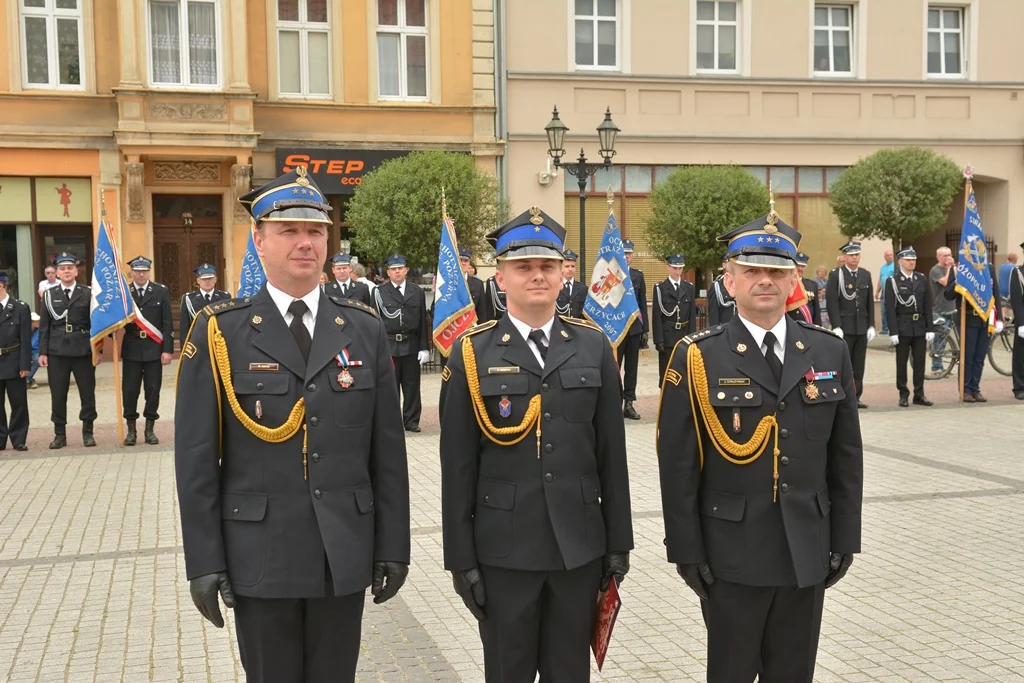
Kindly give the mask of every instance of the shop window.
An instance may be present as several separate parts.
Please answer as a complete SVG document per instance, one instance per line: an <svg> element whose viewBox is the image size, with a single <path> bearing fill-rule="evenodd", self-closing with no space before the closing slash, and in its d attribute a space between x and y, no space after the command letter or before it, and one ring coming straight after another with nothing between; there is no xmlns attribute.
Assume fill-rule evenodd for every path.
<svg viewBox="0 0 1024 683"><path fill-rule="evenodd" d="M795 169L792 167L772 167L770 170L770 177L771 189L776 193L791 193L795 192Z"/></svg>
<svg viewBox="0 0 1024 683"><path fill-rule="evenodd" d="M378 95L382 99L423 100L428 99L428 75L429 71L427 18L428 8L426 0L377 0Z"/></svg>
<svg viewBox="0 0 1024 683"><path fill-rule="evenodd" d="M620 68L619 51L620 40L619 35L619 0L575 0L574 21L575 64L577 69L616 70Z"/></svg>
<svg viewBox="0 0 1024 683"><path fill-rule="evenodd" d="M22 83L25 89L82 90L84 85L81 71L83 62L83 26L81 0L19 0L21 43Z"/></svg>
<svg viewBox="0 0 1024 683"><path fill-rule="evenodd" d="M628 166L626 169L626 193L646 193L651 191L652 187L652 178L651 167L647 166Z"/></svg>
<svg viewBox="0 0 1024 683"><path fill-rule="evenodd" d="M592 186L596 194L605 195L610 187L613 193L620 193L622 190L622 167L612 166L610 167L602 167L595 173Z"/></svg>
<svg viewBox="0 0 1024 683"><path fill-rule="evenodd" d="M149 0L148 9L151 82L156 85L171 85L189 87L215 87L219 85L219 0Z"/></svg>
<svg viewBox="0 0 1024 683"><path fill-rule="evenodd" d="M739 69L739 2L723 0L697 0L696 5L696 65L698 73L737 73Z"/></svg>
<svg viewBox="0 0 1024 683"><path fill-rule="evenodd" d="M820 194L824 192L824 169L820 167L802 167L798 169L799 192L802 194Z"/></svg>
<svg viewBox="0 0 1024 683"><path fill-rule="evenodd" d="M331 93L330 17L328 0L277 0L277 24L279 68L279 91L283 96L308 97L329 97Z"/></svg>
<svg viewBox="0 0 1024 683"><path fill-rule="evenodd" d="M674 166L659 166L655 168L655 184L659 184L665 180L673 172L678 168Z"/></svg>
<svg viewBox="0 0 1024 683"><path fill-rule="evenodd" d="M826 186L828 191L831 191L832 186L835 181L839 176L845 169L843 168L826 168Z"/></svg>
<svg viewBox="0 0 1024 683"><path fill-rule="evenodd" d="M751 174L763 184L767 185L767 171L766 167L743 167L745 171Z"/></svg>

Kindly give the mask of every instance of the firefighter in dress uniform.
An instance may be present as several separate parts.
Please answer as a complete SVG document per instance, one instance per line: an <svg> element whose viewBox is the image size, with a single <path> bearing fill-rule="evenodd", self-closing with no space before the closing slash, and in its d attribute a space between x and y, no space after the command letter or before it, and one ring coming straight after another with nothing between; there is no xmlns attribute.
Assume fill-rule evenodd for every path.
<svg viewBox="0 0 1024 683"><path fill-rule="evenodd" d="M127 432L123 445L134 446L137 442L136 422L139 416L137 406L141 388L144 388L145 402L143 412L145 420L144 440L147 444L154 445L160 442L153 429L158 418L163 366L169 364L173 355L173 316L169 291L165 285L151 281L149 277L152 261L142 256L130 260L133 282L129 288L135 303L137 317L135 321L125 326L122 347L123 371L122 375L123 415L127 422Z"/></svg>
<svg viewBox="0 0 1024 683"><path fill-rule="evenodd" d="M443 374L441 442L443 539L445 568L452 572L455 589L479 622L487 682L524 683L536 680L575 683L590 680L590 641L599 590L625 575L633 542L619 376L611 346L599 328L586 321L556 314L554 306L563 281L559 273L565 229L535 207L486 236L498 256L498 282L507 294L508 310L503 319L474 326L457 341Z"/></svg>
<svg viewBox="0 0 1024 683"><path fill-rule="evenodd" d="M632 404L637 400L636 391L640 350L647 347L649 329L645 279L642 270L631 267L634 254L634 244L626 238L623 242L623 248L629 269L629 273L638 304L639 316L631 325L618 356L619 367L625 366L623 385L623 416L628 419L639 420L641 417Z"/></svg>
<svg viewBox="0 0 1024 683"><path fill-rule="evenodd" d="M695 331L696 327L696 306L695 287L689 282L681 277L686 261L681 253L667 257L668 277L654 287L654 304L652 308L652 332L654 344L659 356L659 389L661 386L672 350L680 338Z"/></svg>
<svg viewBox="0 0 1024 683"><path fill-rule="evenodd" d="M756 675L763 683L812 683L825 591L841 579L860 550L863 452L851 362L843 342L827 330L785 316L786 301L796 285L795 257L801 234L778 219L773 209L769 215L724 235L730 260L724 279L738 306L731 322L684 337L676 347L663 386L656 434L668 559L700 600L707 633L707 680L711 683L752 683Z"/></svg>
<svg viewBox="0 0 1024 683"><path fill-rule="evenodd" d="M505 314L507 309L505 292L498 285L495 276L492 276L484 282L484 289L482 311L483 313L480 318L480 322L486 322L492 320L500 320Z"/></svg>
<svg viewBox="0 0 1024 683"><path fill-rule="evenodd" d="M1024 264L1011 270L1009 287L1010 291L1010 303L1016 328L1012 353L1012 388L1015 399L1024 401ZM1024 242L1019 246L1024 250Z"/></svg>
<svg viewBox="0 0 1024 683"><path fill-rule="evenodd" d="M93 425L97 416L95 398L95 369L91 339L91 289L77 282L79 260L72 254L63 251L55 260L59 282L44 293L39 332L39 366L46 368L51 395L51 419L54 425L55 436L49 445L52 450L66 447L67 400L72 373L80 396L83 446L94 447L96 443L93 433Z"/></svg>
<svg viewBox="0 0 1024 683"><path fill-rule="evenodd" d="M8 277L7 273L0 273L0 450L5 450L9 439L15 451L25 451L29 424L27 397L27 380L32 364L31 338L33 334L31 312L27 304L10 296L7 289ZM11 406L9 420L3 403L5 394Z"/></svg>
<svg viewBox="0 0 1024 683"><path fill-rule="evenodd" d="M802 284L807 296L807 300L806 304L807 312L811 317L810 322L815 325L821 326L821 315L818 299L819 287L815 280L803 277L810 257L806 254L802 252L798 252L796 256L796 269L799 280ZM802 310L797 309L789 311L789 316L796 320L806 320Z"/></svg>
<svg viewBox="0 0 1024 683"><path fill-rule="evenodd" d="M192 597L199 612L219 628L224 625L217 595L233 610L240 657L248 683L330 683L355 681L366 587L379 604L394 596L405 581L410 557L410 528L407 462L397 392L385 330L371 307L320 290L319 278L326 256L330 206L302 166L239 199L255 220L254 244L265 265L267 281L256 295L219 302L201 310L182 349L177 386L175 464L186 571Z"/></svg>
<svg viewBox="0 0 1024 683"><path fill-rule="evenodd" d="M883 298L887 311L887 318L891 332L890 341L896 348L896 385L900 395L899 403L900 407L908 407L907 366L908 358L912 358L913 378L913 401L915 405L930 406L934 403L926 398L924 392L924 377L927 346L934 339L933 298L927 276L915 271L917 259L915 249L909 247L897 252L898 269L888 280L885 286L887 290Z"/></svg>
<svg viewBox="0 0 1024 683"><path fill-rule="evenodd" d="M348 299L358 301L372 308L373 304L369 288L365 284L352 279L352 271L351 258L349 254L338 253L332 257L331 262L335 280L324 286L327 293L336 295Z"/></svg>
<svg viewBox="0 0 1024 683"><path fill-rule="evenodd" d="M712 327L729 322L735 313L735 300L728 292L724 284L724 268L727 260L723 254L722 265L723 273L719 274L713 282L708 295L708 327Z"/></svg>
<svg viewBox="0 0 1024 683"><path fill-rule="evenodd" d="M875 337L873 291L871 272L860 268L861 246L858 242L851 241L839 249L843 256L843 263L829 274L826 286L826 306L834 333L845 341L849 349L855 377L858 408L865 410L868 406L861 401L867 346Z"/></svg>
<svg viewBox="0 0 1024 683"><path fill-rule="evenodd" d="M587 296L587 288L583 283L576 281L575 276L577 268L578 255L570 250L565 250L562 265L562 287L556 303L556 312L560 315L583 319L583 310Z"/></svg>
<svg viewBox="0 0 1024 683"><path fill-rule="evenodd" d="M216 288L217 280L216 268L212 264L205 263L192 270L196 277L196 282L198 289L185 293L182 297L180 308L179 333L179 339L185 338L198 312L208 305L232 298L229 292Z"/></svg>

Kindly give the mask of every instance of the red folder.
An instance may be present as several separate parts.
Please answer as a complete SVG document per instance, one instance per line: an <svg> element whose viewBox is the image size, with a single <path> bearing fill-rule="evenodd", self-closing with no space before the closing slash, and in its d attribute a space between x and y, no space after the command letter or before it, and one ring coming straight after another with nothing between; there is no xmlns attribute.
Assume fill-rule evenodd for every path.
<svg viewBox="0 0 1024 683"><path fill-rule="evenodd" d="M602 669L611 639L616 619L622 604L617 587L617 582L612 578L606 591L599 593L597 599L597 610L591 638L591 645L599 671Z"/></svg>

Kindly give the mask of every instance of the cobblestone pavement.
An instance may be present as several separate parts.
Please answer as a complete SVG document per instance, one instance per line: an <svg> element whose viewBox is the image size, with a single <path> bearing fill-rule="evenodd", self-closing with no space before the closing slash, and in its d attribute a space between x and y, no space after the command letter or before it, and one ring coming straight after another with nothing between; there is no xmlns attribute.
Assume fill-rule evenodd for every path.
<svg viewBox="0 0 1024 683"><path fill-rule="evenodd" d="M1020 579L1024 558L1024 413L1015 401L981 406L941 405L931 409L862 411L866 467L863 550L845 580L827 594L816 680L824 682L955 681L999 682L1024 681L1024 590ZM159 447L114 448L111 379L100 380L100 448L45 451L48 391L31 391L36 431L29 453L0 453L0 681L243 681L230 615L225 630L214 629L194 611L185 582L171 452L173 372L167 371ZM399 597L380 607L368 600L358 681L482 681L482 659L476 625L455 594L441 564L438 434L429 430L408 439L413 509L413 570ZM630 573L622 588L624 604L605 671L595 681L702 681L704 668L704 630L697 601L665 561L652 419L627 425L636 544ZM891 355L880 351L869 355L869 389L891 392ZM966 444L972 429L985 441L984 449L969 453ZM436 403L430 381L424 381L424 403Z"/></svg>

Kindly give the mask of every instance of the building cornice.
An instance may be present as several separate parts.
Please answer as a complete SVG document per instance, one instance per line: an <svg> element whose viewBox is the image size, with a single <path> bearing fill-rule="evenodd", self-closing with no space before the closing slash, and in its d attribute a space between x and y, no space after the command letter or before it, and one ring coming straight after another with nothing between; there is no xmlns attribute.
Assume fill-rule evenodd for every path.
<svg viewBox="0 0 1024 683"><path fill-rule="evenodd" d="M172 98L197 99L223 99L256 101L257 93L250 91L216 90L190 89L158 88L114 87L112 91L114 96L121 97Z"/></svg>
<svg viewBox="0 0 1024 683"><path fill-rule="evenodd" d="M707 136L652 134L620 134L616 137L616 143L663 144L718 144L807 145L856 146L862 145L903 147L908 146L987 146L1010 147L1024 146L1024 137L1008 138L989 138L967 137L960 138L908 137L812 137L790 136L769 137L757 136ZM547 140L545 133L509 133L509 142L543 142L546 146ZM593 143L594 138L593 134L577 135L568 134L565 141L574 140Z"/></svg>
<svg viewBox="0 0 1024 683"><path fill-rule="evenodd" d="M494 113L495 105L454 105L434 104L423 102L384 102L364 104L343 103L323 100L281 99L270 101L258 101L253 105L257 108L268 108L307 109L382 112L409 112L454 113L462 114L483 112Z"/></svg>
<svg viewBox="0 0 1024 683"><path fill-rule="evenodd" d="M186 131L147 130L114 130L114 139L118 147L133 147L137 148L154 147L180 147L254 149L259 139L260 133L235 133L220 131Z"/></svg>
<svg viewBox="0 0 1024 683"><path fill-rule="evenodd" d="M0 148L30 148L104 150L115 149L116 145L113 135L109 132L78 132L0 131Z"/></svg>

